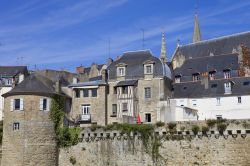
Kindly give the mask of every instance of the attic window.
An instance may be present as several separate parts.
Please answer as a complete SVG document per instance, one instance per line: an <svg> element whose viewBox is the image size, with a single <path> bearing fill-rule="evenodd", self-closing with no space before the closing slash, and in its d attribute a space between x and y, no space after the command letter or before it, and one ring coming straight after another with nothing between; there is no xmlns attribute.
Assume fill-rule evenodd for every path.
<svg viewBox="0 0 250 166"><path fill-rule="evenodd" d="M148 65L144 65L144 74L153 74L153 64L146 64Z"/></svg>
<svg viewBox="0 0 250 166"><path fill-rule="evenodd" d="M193 79L194 83L195 82L200 80L200 74L198 73L194 73L193 75L192 73Z"/></svg>
<svg viewBox="0 0 250 166"><path fill-rule="evenodd" d="M217 84L213 84L212 83L211 88L217 88Z"/></svg>
<svg viewBox="0 0 250 166"><path fill-rule="evenodd" d="M209 74L209 80L214 80L215 79L215 75L216 71L210 71Z"/></svg>
<svg viewBox="0 0 250 166"><path fill-rule="evenodd" d="M181 75L176 75L175 78L175 83L180 83L181 81Z"/></svg>
<svg viewBox="0 0 250 166"><path fill-rule="evenodd" d="M250 83L249 81L247 81L243 82L244 87L245 86L248 86Z"/></svg>
<svg viewBox="0 0 250 166"><path fill-rule="evenodd" d="M227 79L231 77L231 74L230 69L227 69L223 70L224 74L224 78Z"/></svg>
<svg viewBox="0 0 250 166"><path fill-rule="evenodd" d="M125 76L125 67L118 67L117 70L117 76Z"/></svg>

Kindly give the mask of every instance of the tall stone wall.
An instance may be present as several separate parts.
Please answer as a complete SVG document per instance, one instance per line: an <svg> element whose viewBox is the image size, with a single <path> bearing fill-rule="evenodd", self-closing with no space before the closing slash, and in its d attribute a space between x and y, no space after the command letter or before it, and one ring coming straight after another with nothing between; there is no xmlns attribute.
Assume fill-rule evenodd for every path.
<svg viewBox="0 0 250 166"><path fill-rule="evenodd" d="M134 144L134 150L131 141L123 139L123 137L116 137L113 139L98 140L88 141L84 140L76 146L66 149L60 149L59 162L60 166L71 166L70 157L75 158L76 160L76 165L83 166L135 166L171 165L179 166L186 165L236 165L245 166L250 165L250 137L248 134L244 139L239 133L235 138L229 135L226 139L222 136L216 137L213 135L210 137L203 136L199 138L198 137L188 140L162 140L159 150L160 154L157 162L153 163L151 155L147 154L143 148L141 140L135 139Z"/></svg>

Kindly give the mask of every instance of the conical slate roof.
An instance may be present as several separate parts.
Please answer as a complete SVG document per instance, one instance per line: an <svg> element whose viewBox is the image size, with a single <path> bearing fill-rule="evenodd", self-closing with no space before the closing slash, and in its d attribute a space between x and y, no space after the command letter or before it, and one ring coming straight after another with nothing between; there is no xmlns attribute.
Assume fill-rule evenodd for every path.
<svg viewBox="0 0 250 166"><path fill-rule="evenodd" d="M4 97L8 96L17 95L21 95L32 94L37 95L50 96L56 94L54 83L52 81L45 77L40 75L33 74L29 76L23 81L12 89L11 91L3 95Z"/></svg>

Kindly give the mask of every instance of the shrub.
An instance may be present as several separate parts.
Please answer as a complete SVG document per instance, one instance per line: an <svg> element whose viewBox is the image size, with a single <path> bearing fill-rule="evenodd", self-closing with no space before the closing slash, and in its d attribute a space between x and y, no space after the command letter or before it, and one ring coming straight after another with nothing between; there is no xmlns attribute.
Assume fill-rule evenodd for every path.
<svg viewBox="0 0 250 166"><path fill-rule="evenodd" d="M164 124L166 123L162 122L158 121L160 122L156 122L156 127L162 127L166 125Z"/></svg>
<svg viewBox="0 0 250 166"><path fill-rule="evenodd" d="M77 164L76 163L76 158L72 156L70 158L70 163L73 165Z"/></svg>
<svg viewBox="0 0 250 166"><path fill-rule="evenodd" d="M176 131L176 123L169 123L168 126L170 134L174 134Z"/></svg>
<svg viewBox="0 0 250 166"><path fill-rule="evenodd" d="M196 135L197 135L200 130L200 127L197 125L193 125L192 128L193 133Z"/></svg>
<svg viewBox="0 0 250 166"><path fill-rule="evenodd" d="M227 124L225 123L220 123L218 124L217 125L217 129L221 135L222 133L223 135L223 133L226 129L227 128Z"/></svg>
<svg viewBox="0 0 250 166"><path fill-rule="evenodd" d="M207 134L205 133L209 131L209 128L206 126L202 126L202 128L201 129L203 134Z"/></svg>
<svg viewBox="0 0 250 166"><path fill-rule="evenodd" d="M250 128L250 123L249 123L246 121L245 120L242 124L242 126L246 129Z"/></svg>
<svg viewBox="0 0 250 166"><path fill-rule="evenodd" d="M213 128L217 122L217 120L212 119L208 119L206 122L208 127L211 128Z"/></svg>

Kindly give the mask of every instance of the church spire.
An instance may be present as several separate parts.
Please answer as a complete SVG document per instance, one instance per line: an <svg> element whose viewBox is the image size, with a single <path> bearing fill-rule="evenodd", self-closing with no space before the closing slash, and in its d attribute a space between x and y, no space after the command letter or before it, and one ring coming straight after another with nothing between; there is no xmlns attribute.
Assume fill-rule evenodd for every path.
<svg viewBox="0 0 250 166"><path fill-rule="evenodd" d="M193 39L193 43L195 43L201 41L201 35L199 23L198 16L199 15L195 14L195 19L194 28Z"/></svg>
<svg viewBox="0 0 250 166"><path fill-rule="evenodd" d="M165 39L165 35L163 31L162 33L162 38L161 49L160 58L163 62L167 62L166 48Z"/></svg>

